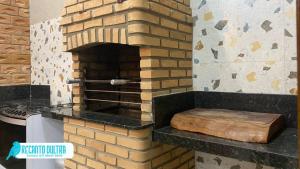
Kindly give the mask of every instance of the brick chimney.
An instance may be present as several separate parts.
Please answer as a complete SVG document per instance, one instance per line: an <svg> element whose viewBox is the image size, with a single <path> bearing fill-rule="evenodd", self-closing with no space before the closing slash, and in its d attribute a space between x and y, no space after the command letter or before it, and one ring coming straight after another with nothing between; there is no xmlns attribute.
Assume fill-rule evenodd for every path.
<svg viewBox="0 0 300 169"><path fill-rule="evenodd" d="M134 46L138 46L140 51L140 65L141 69L140 73L141 81L141 95L142 103L141 108L142 112L141 119L147 121L152 121L151 99L156 96L179 92L185 92L192 89L192 21L191 10L189 6L189 0L128 0L120 3L116 0L66 0L65 7L61 23L63 30L65 51L71 51L86 46L107 43L124 44ZM76 54L77 53L73 53L74 63L74 78L79 78L83 72L79 68L80 63ZM78 97L80 92L78 86L74 86L74 97ZM80 111L80 103L74 105L76 110Z"/></svg>
<svg viewBox="0 0 300 169"><path fill-rule="evenodd" d="M189 0L69 0L65 0L65 7L63 11L61 23L64 37L64 47L65 51L70 51L73 55L73 79L82 79L85 73L82 67L86 58L78 52L81 49L88 49L99 45L112 44L116 44L135 47L138 47L140 60L140 70L139 75L140 79L141 121L153 121L151 99L156 96L192 90L192 18ZM126 129L108 125L92 123L84 120L76 120L72 118L65 118L64 133L65 141L75 144L75 158L65 161L65 167L82 169L89 168L126 168L131 169L170 168L194 168L194 152L178 147L152 142L152 128L137 130ZM85 108L83 101L83 88L79 85L73 85L73 110L79 112Z"/></svg>

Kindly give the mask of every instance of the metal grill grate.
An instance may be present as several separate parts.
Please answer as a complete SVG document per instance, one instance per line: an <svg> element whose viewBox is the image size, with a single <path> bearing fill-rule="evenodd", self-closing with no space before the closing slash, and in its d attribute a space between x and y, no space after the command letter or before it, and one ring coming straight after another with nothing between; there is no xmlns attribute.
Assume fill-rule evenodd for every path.
<svg viewBox="0 0 300 169"><path fill-rule="evenodd" d="M84 106L86 110L98 112L104 112L129 116L140 118L142 100L141 102L140 75L140 63L139 48L126 45L121 46L119 45L105 45L107 46L97 47L84 51L79 52L80 61L81 65L85 65L81 69L82 76L78 79L69 81L68 83L79 83L83 92L83 96L82 101L84 101Z"/></svg>

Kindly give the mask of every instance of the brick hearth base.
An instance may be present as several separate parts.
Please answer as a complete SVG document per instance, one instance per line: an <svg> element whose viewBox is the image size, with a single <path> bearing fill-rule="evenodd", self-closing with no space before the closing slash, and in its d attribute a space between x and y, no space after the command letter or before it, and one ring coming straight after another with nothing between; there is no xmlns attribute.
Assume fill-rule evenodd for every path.
<svg viewBox="0 0 300 169"><path fill-rule="evenodd" d="M64 118L64 138L66 142L70 142L74 144L74 158L69 160L65 160L65 168L72 169L87 169L91 168L100 169L112 169L116 168L135 169L155 169L159 168L166 169L189 169L194 168L194 151L189 151L179 147L152 142L152 128L148 128L140 130L131 130L95 123L69 118Z"/></svg>

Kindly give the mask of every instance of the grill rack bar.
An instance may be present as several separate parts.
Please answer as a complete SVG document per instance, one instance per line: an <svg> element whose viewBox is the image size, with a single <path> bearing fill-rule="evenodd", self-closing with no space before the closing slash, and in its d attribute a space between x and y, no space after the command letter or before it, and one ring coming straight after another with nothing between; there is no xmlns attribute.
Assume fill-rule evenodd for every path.
<svg viewBox="0 0 300 169"><path fill-rule="evenodd" d="M138 95L142 93L140 92L133 92L121 91L117 91L103 90L85 90L86 92L90 92L105 93L111 93L126 94L138 94Z"/></svg>
<svg viewBox="0 0 300 169"><path fill-rule="evenodd" d="M135 84L139 84L142 82L131 80L123 79L119 79L103 80L90 80L84 79L86 80L77 79L73 79L75 80L67 80L67 84L75 84L83 82L86 83L100 83L105 84L118 85Z"/></svg>
<svg viewBox="0 0 300 169"><path fill-rule="evenodd" d="M136 105L140 105L143 103L131 102L122 101L108 100L94 99L85 98L84 100L90 101L103 102L115 103L130 104Z"/></svg>
<svg viewBox="0 0 300 169"><path fill-rule="evenodd" d="M140 84L141 82L134 81L122 79L113 79L111 80L84 80L84 82L89 83L108 83L113 85L116 84Z"/></svg>

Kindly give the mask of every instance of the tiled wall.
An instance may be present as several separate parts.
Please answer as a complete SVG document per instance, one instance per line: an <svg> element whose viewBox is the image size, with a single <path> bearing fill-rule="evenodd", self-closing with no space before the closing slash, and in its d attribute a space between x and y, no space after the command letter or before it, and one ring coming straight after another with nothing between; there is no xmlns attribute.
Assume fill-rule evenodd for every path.
<svg viewBox="0 0 300 169"><path fill-rule="evenodd" d="M29 0L0 0L0 85L25 84L30 84L30 62L29 39Z"/></svg>
<svg viewBox="0 0 300 169"><path fill-rule="evenodd" d="M199 91L214 91L233 92L256 93L296 94L296 74L296 35L295 0L277 0L273 1L267 0L242 0L238 1L234 0L220 1L198 0L193 0L192 5L195 24L194 29L194 50L193 59L194 89Z"/></svg>
<svg viewBox="0 0 300 169"><path fill-rule="evenodd" d="M31 26L31 39L30 37L31 45L31 56L32 54L31 62L32 66L31 79L31 83L35 85L50 85L51 89L51 104L53 105L71 103L71 93L72 87L66 84L66 80L72 78L72 59L71 54L66 52L62 52L63 39L62 32L60 26L60 18L56 18L32 25Z"/></svg>
<svg viewBox="0 0 300 169"><path fill-rule="evenodd" d="M295 19L296 4L295 0L230 0L222 1L200 0L192 0L191 5L193 9L194 28L193 45L193 84L194 90L201 91L212 91L254 93L296 94L297 87L296 44L296 17ZM264 169L268 169L272 167L262 166L257 164L245 162L234 159L198 152L195 155L197 169L251 169L255 168Z"/></svg>
<svg viewBox="0 0 300 169"><path fill-rule="evenodd" d="M195 159L197 165L196 169L275 169L269 166L264 166L258 163L253 163L237 160L239 159L234 159L226 157L218 156L201 152L197 152L195 158Z"/></svg>

